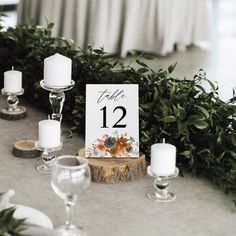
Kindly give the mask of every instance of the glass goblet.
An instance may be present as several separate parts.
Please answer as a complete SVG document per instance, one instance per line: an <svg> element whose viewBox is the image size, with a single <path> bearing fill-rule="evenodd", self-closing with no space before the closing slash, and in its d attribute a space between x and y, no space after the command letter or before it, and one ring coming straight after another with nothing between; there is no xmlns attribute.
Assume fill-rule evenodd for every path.
<svg viewBox="0 0 236 236"><path fill-rule="evenodd" d="M86 232L82 229L76 227L73 223L73 209L77 200L78 196L83 193L83 191L89 187L91 179L90 169L89 166L88 161L84 158L76 156L64 155L65 156L60 156L55 160L53 169L52 174L51 184L52 188L57 195L64 200L66 209L66 221L65 225L63 225L56 229L57 235L64 236L85 236Z"/></svg>

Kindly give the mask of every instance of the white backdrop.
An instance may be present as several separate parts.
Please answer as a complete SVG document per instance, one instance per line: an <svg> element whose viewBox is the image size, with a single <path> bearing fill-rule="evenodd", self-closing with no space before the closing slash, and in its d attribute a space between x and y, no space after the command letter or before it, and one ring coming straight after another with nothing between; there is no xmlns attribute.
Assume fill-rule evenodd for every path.
<svg viewBox="0 0 236 236"><path fill-rule="evenodd" d="M174 44L187 45L200 41L207 40L209 36L209 28L208 17L207 0L21 0L18 9L18 23L27 18L33 18L38 25L46 25L46 21L55 23L53 34L73 39L78 47L85 48L88 43L92 44L96 47L104 47L105 51L111 53L117 53L123 56L130 50L139 50L164 55L173 51Z"/></svg>

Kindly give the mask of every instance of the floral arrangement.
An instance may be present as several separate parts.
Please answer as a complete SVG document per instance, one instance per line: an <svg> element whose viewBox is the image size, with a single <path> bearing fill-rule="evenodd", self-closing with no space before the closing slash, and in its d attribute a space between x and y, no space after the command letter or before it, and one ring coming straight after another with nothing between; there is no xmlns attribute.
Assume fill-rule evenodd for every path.
<svg viewBox="0 0 236 236"><path fill-rule="evenodd" d="M102 138L98 138L92 145L92 147L87 150L86 151L86 156L89 157L137 157L139 156L139 152L138 143L133 137L128 137L127 133L119 135L117 131L115 131L113 136L106 134L103 135Z"/></svg>

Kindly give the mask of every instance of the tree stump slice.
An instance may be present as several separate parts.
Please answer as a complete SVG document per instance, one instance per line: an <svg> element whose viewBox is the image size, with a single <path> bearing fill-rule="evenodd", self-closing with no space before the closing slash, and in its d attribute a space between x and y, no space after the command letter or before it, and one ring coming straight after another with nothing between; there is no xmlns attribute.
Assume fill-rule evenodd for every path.
<svg viewBox="0 0 236 236"><path fill-rule="evenodd" d="M137 158L93 158L91 157L87 158L85 157L89 162L90 167L91 169L91 173L92 181L99 183L113 184L114 183L128 182L142 178L146 175L146 168L147 166L145 156L144 154L140 153L140 156ZM82 149L77 152L77 155L84 157L86 150Z"/></svg>
<svg viewBox="0 0 236 236"><path fill-rule="evenodd" d="M22 140L15 143L14 142L13 149L13 155L17 157L26 158L31 158L38 157L40 155L40 151L35 148L35 141L33 140Z"/></svg>
<svg viewBox="0 0 236 236"><path fill-rule="evenodd" d="M17 120L24 119L27 115L27 109L25 107L21 106L19 106L20 110L21 111L15 112L9 112L6 108L2 109L1 109L0 113L0 117L3 119L8 120Z"/></svg>

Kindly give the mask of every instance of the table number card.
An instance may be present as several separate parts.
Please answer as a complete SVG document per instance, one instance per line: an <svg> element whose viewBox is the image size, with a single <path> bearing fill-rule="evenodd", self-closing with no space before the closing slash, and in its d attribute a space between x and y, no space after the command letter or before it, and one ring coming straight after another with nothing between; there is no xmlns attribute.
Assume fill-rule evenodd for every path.
<svg viewBox="0 0 236 236"><path fill-rule="evenodd" d="M85 153L86 157L102 157L107 158L116 157L120 158L125 157L132 157L134 158L139 157L139 135L138 98L138 85L136 84L131 85L125 84L86 84L86 130Z"/></svg>

